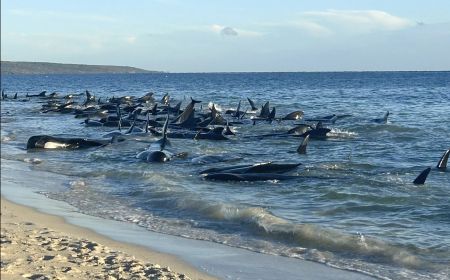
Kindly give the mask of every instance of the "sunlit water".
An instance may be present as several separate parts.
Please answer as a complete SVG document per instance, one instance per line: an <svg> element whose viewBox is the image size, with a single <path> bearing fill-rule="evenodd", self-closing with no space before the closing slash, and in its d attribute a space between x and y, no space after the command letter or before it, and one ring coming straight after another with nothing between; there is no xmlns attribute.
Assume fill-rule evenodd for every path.
<svg viewBox="0 0 450 280"><path fill-rule="evenodd" d="M41 192L51 198L68 202L87 214L134 223L153 231L212 241L260 252L312 260L343 268L361 271L383 278L408 279L448 279L450 260L450 173L433 169L425 185L418 186L411 183L424 167L435 166L444 151L450 147L450 72L376 72L372 73L259 73L237 74L177 74L2 76L2 88L10 96L17 92L21 100L26 93L35 94L43 90L63 94L78 93L88 89L98 97L130 95L140 96L151 90L159 97L167 92L175 99L188 101L190 96L203 101L204 109L210 101L224 110L236 107L239 100L247 107L246 97L250 97L260 106L266 101L277 108L277 114L281 116L296 110L303 110L306 118L335 114L352 114L331 126L332 130L328 141L311 140L307 155L299 155L295 151L302 138L286 137L257 139L249 136L285 131L293 126L293 122L248 124L237 126L238 137L223 142L171 139L173 150L189 152L189 157L164 164L150 164L138 161L135 156L157 138L150 137L141 141L130 141L101 148L73 151L25 151L25 143L30 136L40 134L75 136L98 138L113 128L87 128L70 114L40 113L41 101L33 99L28 102L8 100L2 102L1 159L26 162L31 170L42 170L66 176L68 182L58 188L48 188L41 182ZM249 182L223 182L205 181L197 173L212 166L260 162L264 161L301 162L300 168L291 174L299 175L298 179L283 181ZM207 154L223 154L244 158L233 163L200 165L192 163L192 158ZM370 119L379 118L388 110L391 114L387 124L372 123ZM52 182L49 177L42 182Z"/></svg>

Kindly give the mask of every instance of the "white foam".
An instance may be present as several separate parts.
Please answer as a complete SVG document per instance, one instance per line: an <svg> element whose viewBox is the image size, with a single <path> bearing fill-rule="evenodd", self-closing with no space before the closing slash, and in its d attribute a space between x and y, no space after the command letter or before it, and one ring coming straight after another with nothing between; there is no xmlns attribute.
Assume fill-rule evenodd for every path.
<svg viewBox="0 0 450 280"><path fill-rule="evenodd" d="M27 163L35 164L39 164L42 163L42 160L38 158L24 158L24 160L23 161Z"/></svg>
<svg viewBox="0 0 450 280"><path fill-rule="evenodd" d="M69 183L70 187L75 188L82 188L86 187L86 183L85 182L81 180L76 180L78 181L70 181Z"/></svg>
<svg viewBox="0 0 450 280"><path fill-rule="evenodd" d="M358 136L358 133L341 129L335 128L333 128L328 134L329 137L346 138L354 138Z"/></svg>

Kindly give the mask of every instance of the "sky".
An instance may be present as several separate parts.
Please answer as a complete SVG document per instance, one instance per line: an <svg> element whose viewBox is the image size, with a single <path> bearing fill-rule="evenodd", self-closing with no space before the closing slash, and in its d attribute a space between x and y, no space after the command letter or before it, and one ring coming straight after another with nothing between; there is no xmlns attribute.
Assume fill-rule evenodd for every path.
<svg viewBox="0 0 450 280"><path fill-rule="evenodd" d="M324 0L307 1L295 0L86 0L1 0L1 60L30 61L130 66L153 70L173 72L251 72L306 71L369 71L398 70L450 70L450 0Z"/></svg>

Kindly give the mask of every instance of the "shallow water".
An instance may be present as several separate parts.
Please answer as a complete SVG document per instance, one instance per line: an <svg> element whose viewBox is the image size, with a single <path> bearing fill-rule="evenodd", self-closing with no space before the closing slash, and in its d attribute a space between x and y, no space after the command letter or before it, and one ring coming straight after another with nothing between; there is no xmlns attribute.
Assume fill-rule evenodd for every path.
<svg viewBox="0 0 450 280"><path fill-rule="evenodd" d="M85 136L99 138L113 128L86 128L74 116L39 112L42 103L34 99L28 102L7 100L2 102L1 157L5 159L29 162L31 170L49 171L65 177L67 182L58 188L42 186L41 192L52 198L70 203L86 214L134 223L153 231L213 241L260 252L312 260L343 268L363 271L381 278L410 279L448 279L450 260L450 172L432 170L424 187L411 184L421 170L429 166L435 166L443 152L450 147L450 72L366 72L362 73L259 73L237 74L177 74L2 76L2 87L10 96L18 91L19 99L27 93L36 94L42 90L57 91L62 94L75 93L88 89L98 97L129 95L141 96L151 89L159 97L167 92L176 100L186 100L190 97L219 104L222 109L235 108L239 100L247 107L246 97L251 97L260 106L268 99L280 116L295 110L303 110L306 118L335 114L352 114L331 125L332 135L327 141L311 140L307 156L294 153L301 138L272 138L256 139L248 136L284 131L292 127L292 122L237 126L237 138L227 142L171 139L174 150L189 152L189 157L161 165L139 162L134 156L157 138L126 142L101 148L75 151L25 151L27 137L39 134ZM205 181L197 175L199 171L218 164L195 164L190 161L197 156L217 153L242 157L236 164L265 161L302 162L302 166L292 174L299 174L298 180L229 183ZM383 115L388 109L392 113L387 124L377 124L370 121Z"/></svg>

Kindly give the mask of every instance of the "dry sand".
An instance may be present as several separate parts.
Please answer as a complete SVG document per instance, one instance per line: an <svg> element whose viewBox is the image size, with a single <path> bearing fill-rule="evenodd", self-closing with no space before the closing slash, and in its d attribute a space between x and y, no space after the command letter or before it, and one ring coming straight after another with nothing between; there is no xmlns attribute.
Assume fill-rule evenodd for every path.
<svg viewBox="0 0 450 280"><path fill-rule="evenodd" d="M1 279L78 279L214 279L213 277L201 272L172 256L156 252L130 244L114 241L89 230L68 224L62 218L38 212L30 208L12 203L1 197Z"/></svg>

